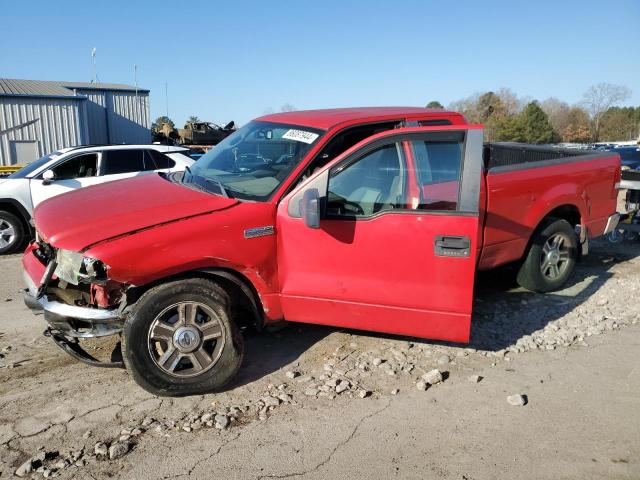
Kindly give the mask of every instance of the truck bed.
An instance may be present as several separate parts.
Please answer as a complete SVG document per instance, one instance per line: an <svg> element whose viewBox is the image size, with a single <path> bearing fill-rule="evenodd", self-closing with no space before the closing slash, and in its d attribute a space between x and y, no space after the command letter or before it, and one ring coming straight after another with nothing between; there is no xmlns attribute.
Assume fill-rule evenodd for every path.
<svg viewBox="0 0 640 480"><path fill-rule="evenodd" d="M603 234L608 217L616 211L617 191L613 185L620 180L620 158L616 153L587 150L564 149L513 143L485 143L483 155L485 173L481 193L481 204L485 206L480 216L483 223L479 245L483 245L478 264L478 269L488 269L518 260L522 257L534 231L546 216L555 216L566 219L575 226L580 225L590 238Z"/></svg>

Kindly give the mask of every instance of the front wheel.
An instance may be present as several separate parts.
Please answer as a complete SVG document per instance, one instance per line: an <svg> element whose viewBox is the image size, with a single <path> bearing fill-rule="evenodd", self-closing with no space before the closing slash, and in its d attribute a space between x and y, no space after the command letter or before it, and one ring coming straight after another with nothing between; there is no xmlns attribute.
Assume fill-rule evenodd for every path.
<svg viewBox="0 0 640 480"><path fill-rule="evenodd" d="M123 356L125 365L140 386L151 393L162 396L179 396L208 393L218 390L228 383L240 367L243 355L243 337L231 318L229 312L229 299L225 291L217 284L208 280L196 278L167 283L151 289L138 300L130 317L126 320L123 335Z"/></svg>
<svg viewBox="0 0 640 480"><path fill-rule="evenodd" d="M573 271L578 255L578 245L576 233L569 223L565 220L559 219L548 219L544 225L535 233L532 243L517 276L518 284L529 290L539 292L547 292L556 290L562 287Z"/></svg>
<svg viewBox="0 0 640 480"><path fill-rule="evenodd" d="M12 253L22 245L25 240L25 232L22 222L13 214L6 211L0 210L0 254Z"/></svg>

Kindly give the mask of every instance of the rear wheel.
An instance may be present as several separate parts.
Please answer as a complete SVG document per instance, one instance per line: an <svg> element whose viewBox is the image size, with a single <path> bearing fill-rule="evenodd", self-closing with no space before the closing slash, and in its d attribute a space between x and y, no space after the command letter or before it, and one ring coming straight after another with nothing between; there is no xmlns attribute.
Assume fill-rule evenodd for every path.
<svg viewBox="0 0 640 480"><path fill-rule="evenodd" d="M524 261L517 275L517 281L523 287L529 290L540 292L546 292L556 290L562 287L573 271L577 258L577 237L572 227L566 220L558 219L549 219L537 231Z"/></svg>
<svg viewBox="0 0 640 480"><path fill-rule="evenodd" d="M20 219L10 212L0 210L0 254L10 253L18 249L23 243L25 239L24 226Z"/></svg>
<svg viewBox="0 0 640 480"><path fill-rule="evenodd" d="M241 333L232 321L229 312L229 300L225 291L216 283L203 279L187 279L161 285L146 292L137 302L132 315L125 323L123 338L123 358L135 381L146 390L156 395L177 396L208 393L218 390L231 380L241 365L243 353L243 339Z"/></svg>

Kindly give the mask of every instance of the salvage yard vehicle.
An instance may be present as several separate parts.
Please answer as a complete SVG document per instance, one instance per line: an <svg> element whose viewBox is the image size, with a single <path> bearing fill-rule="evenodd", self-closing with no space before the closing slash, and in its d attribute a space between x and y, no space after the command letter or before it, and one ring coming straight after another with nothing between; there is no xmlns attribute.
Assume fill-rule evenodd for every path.
<svg viewBox="0 0 640 480"><path fill-rule="evenodd" d="M33 237L32 215L34 207L48 198L76 189L147 173L162 171L182 171L194 162L187 155L188 149L155 145L106 145L104 146L84 146L65 148L44 156L5 178L0 178L0 254L10 253L25 245L25 240Z"/></svg>
<svg viewBox="0 0 640 480"><path fill-rule="evenodd" d="M621 172L619 156L610 152L574 151L517 144L483 143L483 127L469 124L459 113L418 108L361 108L289 112L264 116L245 125L205 155L183 174L148 175L80 190L43 202L35 211L37 237L23 255L27 306L44 312L48 334L61 347L84 362L99 363L82 348L78 339L120 334L123 363L138 384L156 395L184 395L221 389L239 369L243 358L243 329L252 325L259 329L281 319L465 343L469 341L475 272L514 262L519 266L517 281L525 288L542 293L558 289L567 281L580 255L587 254L589 239L612 231L617 222L616 201Z"/></svg>

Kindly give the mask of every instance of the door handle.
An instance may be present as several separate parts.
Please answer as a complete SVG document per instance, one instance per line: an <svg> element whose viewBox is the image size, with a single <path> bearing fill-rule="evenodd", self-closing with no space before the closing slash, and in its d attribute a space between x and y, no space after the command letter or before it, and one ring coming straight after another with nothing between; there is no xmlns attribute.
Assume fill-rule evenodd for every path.
<svg viewBox="0 0 640 480"><path fill-rule="evenodd" d="M448 235L438 235L435 237L434 248L435 256L460 257L469 257L471 243L469 237Z"/></svg>

